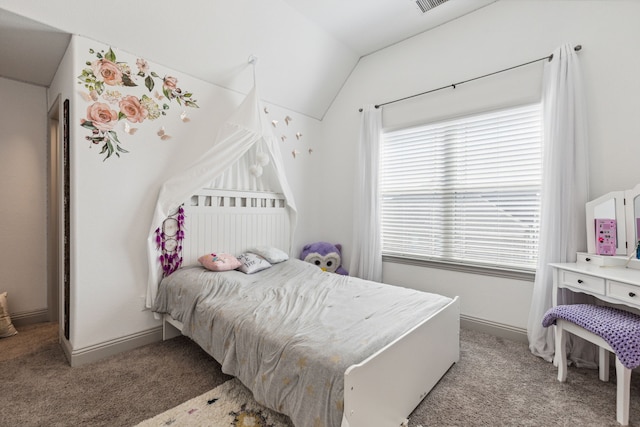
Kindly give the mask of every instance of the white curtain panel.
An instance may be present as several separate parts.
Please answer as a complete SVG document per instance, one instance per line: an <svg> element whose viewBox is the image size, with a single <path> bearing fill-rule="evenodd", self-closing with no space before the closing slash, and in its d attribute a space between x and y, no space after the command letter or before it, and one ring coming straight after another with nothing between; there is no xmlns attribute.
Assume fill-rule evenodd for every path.
<svg viewBox="0 0 640 427"><path fill-rule="evenodd" d="M552 269L548 263L561 262L576 262L576 251L584 251L586 247L586 221L585 206L588 196L588 151L586 111L578 56L573 46L566 44L554 50L552 61L545 63L543 82L544 133L541 214L538 261L528 325L529 347L532 353L553 362L554 352L554 328L544 328L541 323L544 314L552 305ZM595 353L592 347L572 339L571 359L580 366L595 366ZM566 291L558 296L558 304L584 302L584 296Z"/></svg>
<svg viewBox="0 0 640 427"><path fill-rule="evenodd" d="M380 204L378 191L379 173L379 158L382 128L382 115L381 110L372 105L365 105L361 115L361 124L358 151L358 157L354 193L354 216L353 221L354 227L352 247L352 256L349 270L350 274L367 280L382 281L382 273L381 236L380 223Z"/></svg>

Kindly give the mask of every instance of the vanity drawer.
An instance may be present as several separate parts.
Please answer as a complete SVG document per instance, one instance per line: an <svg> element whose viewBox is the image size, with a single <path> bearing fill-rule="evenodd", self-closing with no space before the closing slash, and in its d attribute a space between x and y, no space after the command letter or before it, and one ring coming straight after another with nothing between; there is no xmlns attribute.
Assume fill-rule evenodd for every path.
<svg viewBox="0 0 640 427"><path fill-rule="evenodd" d="M580 263L589 264L599 266L624 266L627 262L626 256L606 256L587 253L579 252L577 254L577 262Z"/></svg>
<svg viewBox="0 0 640 427"><path fill-rule="evenodd" d="M578 289L582 289L604 295L605 291L605 279L597 277L566 271L561 271L561 275L560 280L562 284Z"/></svg>
<svg viewBox="0 0 640 427"><path fill-rule="evenodd" d="M592 254L584 253L577 253L577 262L582 263L586 263L594 265L602 266L604 264L604 260L602 256L596 256Z"/></svg>
<svg viewBox="0 0 640 427"><path fill-rule="evenodd" d="M607 295L625 302L640 305L640 286L635 286L630 284L609 280L607 283Z"/></svg>

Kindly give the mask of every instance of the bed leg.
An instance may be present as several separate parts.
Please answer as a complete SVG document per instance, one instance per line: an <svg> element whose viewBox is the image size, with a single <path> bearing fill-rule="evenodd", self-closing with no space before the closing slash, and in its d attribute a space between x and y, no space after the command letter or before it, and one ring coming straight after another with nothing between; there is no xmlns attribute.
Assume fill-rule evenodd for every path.
<svg viewBox="0 0 640 427"><path fill-rule="evenodd" d="M181 330L168 321L169 320L165 317L167 316L163 317L163 341L166 340L174 338L182 335Z"/></svg>

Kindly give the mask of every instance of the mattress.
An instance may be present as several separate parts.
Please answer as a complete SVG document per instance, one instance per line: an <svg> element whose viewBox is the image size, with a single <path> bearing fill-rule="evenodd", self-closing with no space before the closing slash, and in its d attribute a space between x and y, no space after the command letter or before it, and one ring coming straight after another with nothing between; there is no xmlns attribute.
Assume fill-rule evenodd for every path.
<svg viewBox="0 0 640 427"><path fill-rule="evenodd" d="M212 272L200 267L190 267L179 270L161 282L153 311L169 314L184 325L182 333L192 339L220 363L224 372L240 379L252 392L257 402L289 416L297 427L339 426L342 420L344 371L350 366L361 362L449 303L451 299L445 296L324 272L313 265L294 258L257 273L249 275L236 271ZM425 342L424 347L438 344Z"/></svg>

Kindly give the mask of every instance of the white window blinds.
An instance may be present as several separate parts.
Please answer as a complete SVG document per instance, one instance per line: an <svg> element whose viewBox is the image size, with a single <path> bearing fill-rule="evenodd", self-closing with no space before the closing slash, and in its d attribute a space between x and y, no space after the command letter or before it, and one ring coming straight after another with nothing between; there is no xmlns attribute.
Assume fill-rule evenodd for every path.
<svg viewBox="0 0 640 427"><path fill-rule="evenodd" d="M540 103L384 133L381 154L381 198L383 255L403 258L450 262L522 270L535 269L539 228L540 192L541 185L542 113Z"/></svg>

